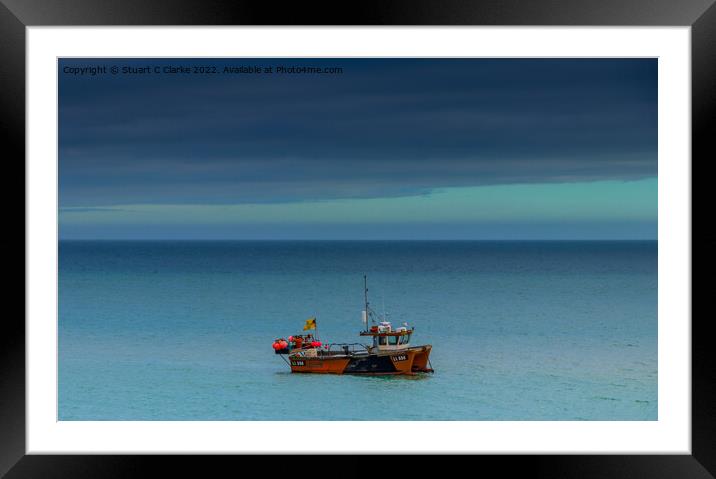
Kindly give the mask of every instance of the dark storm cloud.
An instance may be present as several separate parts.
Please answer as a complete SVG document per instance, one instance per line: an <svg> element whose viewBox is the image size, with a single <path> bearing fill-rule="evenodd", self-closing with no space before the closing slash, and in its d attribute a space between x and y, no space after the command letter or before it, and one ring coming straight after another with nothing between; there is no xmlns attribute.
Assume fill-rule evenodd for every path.
<svg viewBox="0 0 716 479"><path fill-rule="evenodd" d="M77 76L60 73L60 193L62 206L94 206L134 203L231 203L410 195L426 193L437 187L640 178L657 175L657 60L641 59L603 60L499 60L477 59L423 60L328 59L320 60L174 60L115 61L61 60L60 67L98 64L146 66L185 65L296 65L344 68L342 75L259 74L100 76Z"/></svg>

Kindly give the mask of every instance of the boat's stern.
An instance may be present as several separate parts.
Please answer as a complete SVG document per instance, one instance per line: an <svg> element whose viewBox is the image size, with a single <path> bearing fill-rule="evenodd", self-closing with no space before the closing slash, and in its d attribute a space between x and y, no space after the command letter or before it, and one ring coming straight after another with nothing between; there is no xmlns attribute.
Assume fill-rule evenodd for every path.
<svg viewBox="0 0 716 479"><path fill-rule="evenodd" d="M414 348L415 352L411 368L411 372L434 372L430 364L429 357L432 347L431 345L425 345Z"/></svg>

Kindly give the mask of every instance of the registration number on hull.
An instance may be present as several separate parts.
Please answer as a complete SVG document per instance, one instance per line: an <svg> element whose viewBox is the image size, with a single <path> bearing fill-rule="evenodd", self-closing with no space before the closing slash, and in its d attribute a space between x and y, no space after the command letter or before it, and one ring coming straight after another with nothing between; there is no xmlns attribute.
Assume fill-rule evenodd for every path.
<svg viewBox="0 0 716 479"><path fill-rule="evenodd" d="M305 366L305 361L299 360L292 360L291 363L292 366Z"/></svg>
<svg viewBox="0 0 716 479"><path fill-rule="evenodd" d="M395 362L404 361L408 359L407 355L403 354L400 355L392 356L392 360Z"/></svg>

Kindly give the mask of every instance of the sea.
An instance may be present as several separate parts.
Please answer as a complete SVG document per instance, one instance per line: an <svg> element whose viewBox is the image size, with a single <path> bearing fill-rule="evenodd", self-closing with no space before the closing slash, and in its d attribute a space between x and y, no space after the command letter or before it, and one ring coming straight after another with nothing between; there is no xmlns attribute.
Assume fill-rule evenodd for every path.
<svg viewBox="0 0 716 479"><path fill-rule="evenodd" d="M270 420L446 420L450 421L657 420L657 241L59 241L59 350L58 419L64 421L103 420ZM295 374L272 348L274 339L300 333L307 318L317 318L317 334L323 342L361 342L364 274L367 278L371 308L394 324L414 326L413 344L431 344L434 373L411 376L367 376Z"/></svg>

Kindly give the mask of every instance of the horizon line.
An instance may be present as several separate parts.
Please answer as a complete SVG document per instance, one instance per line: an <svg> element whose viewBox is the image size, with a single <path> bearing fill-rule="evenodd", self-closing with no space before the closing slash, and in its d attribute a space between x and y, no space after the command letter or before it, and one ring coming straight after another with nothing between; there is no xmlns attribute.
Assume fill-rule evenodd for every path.
<svg viewBox="0 0 716 479"><path fill-rule="evenodd" d="M205 241L226 242L230 241L257 242L308 242L312 241L331 242L388 242L392 241L411 242L427 242L432 241L455 242L561 242L569 241L571 242L581 241L602 242L631 242L646 241L657 242L659 238L508 238L482 239L458 238L454 239L444 238L423 238L419 239L411 238L365 239L331 239L309 238L287 238L283 239L271 238L267 239L263 238L247 239L249 238L58 238L58 242L67 241L124 241L128 242L137 241Z"/></svg>

